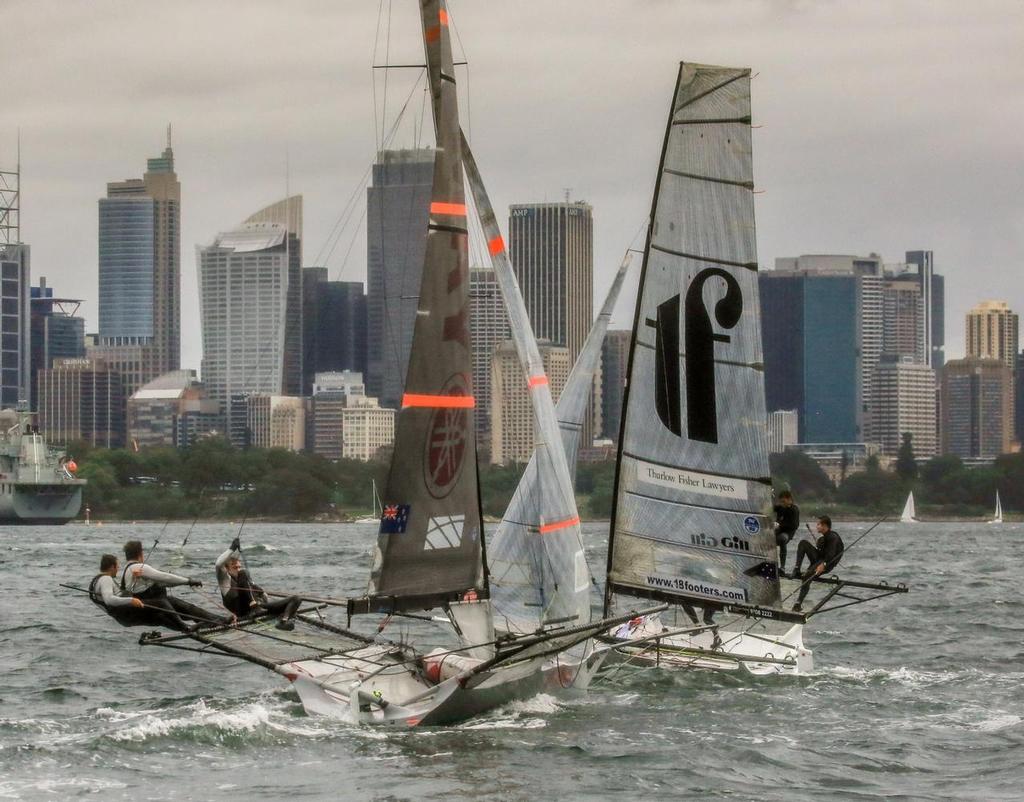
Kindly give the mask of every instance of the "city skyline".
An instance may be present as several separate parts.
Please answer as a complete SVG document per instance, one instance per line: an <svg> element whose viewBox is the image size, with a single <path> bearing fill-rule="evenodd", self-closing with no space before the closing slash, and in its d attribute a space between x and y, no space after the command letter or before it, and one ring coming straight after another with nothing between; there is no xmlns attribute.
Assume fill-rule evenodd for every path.
<svg viewBox="0 0 1024 802"><path fill-rule="evenodd" d="M1024 287L1011 269L1024 237L1013 165L1021 161L1013 133L1024 111L998 101L1000 86L1019 68L1024 9L1014 3L991 4L962 17L952 3L896 8L879 3L855 7L746 6L744 23L715 4L679 6L656 4L628 17L633 36L616 37L623 15L615 4L560 4L556 6L455 6L453 16L470 47L472 109L465 122L499 210L512 203L561 199L566 186L595 209L595 291L600 294L647 213L672 76L678 59L749 65L754 67L755 167L761 264L787 253L901 253L908 247L934 250L936 269L948 278L947 322L956 322L980 298L1004 298L1016 309L1024 308ZM17 128L22 127L23 238L33 248L33 270L66 295L82 298L90 332L97 328L95 200L109 181L127 178L162 142L167 121L174 123L175 156L183 195L182 366L199 365L195 245L207 245L225 224L283 195L286 183L307 197L307 258L314 261L377 148L371 82L377 8L257 5L240 18L228 5L177 4L157 9L17 3L7 9L10 25L23 33L10 45L17 70L5 86L8 131L0 129L0 165L15 163ZM343 269L344 243L327 263L331 280L364 280L364 234L360 234ZM418 30L395 14L390 61L418 62ZM390 71L389 123L419 71ZM963 353L962 334L954 324L947 343L950 357ZM390 145L416 145L411 124ZM613 324L620 328L633 305L624 297ZM516 42L516 80L508 80L510 41ZM52 43L46 55L27 48L41 37ZM378 105L383 105L383 71L375 71ZM226 40L217 33L230 23L234 35ZM926 36L929 47L903 47ZM544 36L536 37L536 19L544 19ZM200 11L209 24L192 24Z"/></svg>

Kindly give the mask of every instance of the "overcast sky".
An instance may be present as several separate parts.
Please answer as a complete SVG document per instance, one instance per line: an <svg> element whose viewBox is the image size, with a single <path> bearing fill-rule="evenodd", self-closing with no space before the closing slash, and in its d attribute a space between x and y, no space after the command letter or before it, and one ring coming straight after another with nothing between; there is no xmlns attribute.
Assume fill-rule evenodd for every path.
<svg viewBox="0 0 1024 802"><path fill-rule="evenodd" d="M902 261L905 249L931 249L947 283L947 355L962 355L964 312L979 299L998 298L1024 312L1024 2L655 2L450 0L449 6L469 66L459 69L462 117L495 204L561 199L566 189L595 208L595 293L600 297L647 213L679 60L750 67L758 74L753 84L758 251L762 267L781 255L878 252L889 262ZM81 297L89 331L97 322L97 203L108 181L142 176L146 158L160 155L169 121L182 193L182 367L199 367L201 352L194 248L285 193L286 184L305 199L304 257L307 265L326 253L332 278L365 279L365 176L380 138L381 110L389 127L406 97L412 97L391 145L416 145L423 109L419 70L389 71L385 98L384 74L371 63L422 63L417 3L405 0L353 0L147 2L0 0L4 36L0 130L0 165L14 166L17 128L22 142L23 239L32 246L33 279L43 274L60 295ZM354 193L358 205L341 236L331 234ZM625 301L616 322L628 325Z"/></svg>

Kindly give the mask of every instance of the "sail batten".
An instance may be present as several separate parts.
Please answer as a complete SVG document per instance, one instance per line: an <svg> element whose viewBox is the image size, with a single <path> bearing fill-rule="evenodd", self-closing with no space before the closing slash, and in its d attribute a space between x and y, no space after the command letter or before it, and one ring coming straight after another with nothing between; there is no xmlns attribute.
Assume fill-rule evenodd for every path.
<svg viewBox="0 0 1024 802"><path fill-rule="evenodd" d="M638 296L619 449L609 554L606 611L617 594L772 612L772 617L782 616L776 547L766 516L770 504L757 275L750 120L750 70L683 63L680 70L666 129Z"/></svg>

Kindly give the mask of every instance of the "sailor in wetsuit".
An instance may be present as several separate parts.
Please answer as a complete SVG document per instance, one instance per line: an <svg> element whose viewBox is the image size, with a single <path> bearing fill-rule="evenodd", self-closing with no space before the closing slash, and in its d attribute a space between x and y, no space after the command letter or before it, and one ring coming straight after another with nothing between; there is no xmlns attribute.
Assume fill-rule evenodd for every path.
<svg viewBox="0 0 1024 802"><path fill-rule="evenodd" d="M126 564L121 574L120 589L121 595L133 597L142 601L146 610L155 612L155 623L182 631L190 631L204 624L229 624L231 619L219 617L200 607L170 595L165 588L176 586L202 587L202 581L157 570L146 563L141 542L132 540L126 543L124 549ZM195 623L189 624L183 619L189 619Z"/></svg>
<svg viewBox="0 0 1024 802"><path fill-rule="evenodd" d="M264 591L252 581L241 562L241 545L237 536L225 552L220 555L215 564L217 578L224 606L236 616L240 618L252 615L280 615L276 628L288 631L294 629L293 618L301 602L299 597L291 596L274 601L269 601Z"/></svg>
<svg viewBox="0 0 1024 802"><path fill-rule="evenodd" d="M776 520L773 527L779 552L779 567L784 573L787 555L787 544L793 538L800 524L800 518L799 507L794 503L792 493L788 490L783 490L779 495L779 503L774 505Z"/></svg>
<svg viewBox="0 0 1024 802"><path fill-rule="evenodd" d="M791 577L802 582L797 602L792 609L797 612L802 611L802 604L809 591L812 580L822 574L833 570L843 557L844 547L842 539L831 527L832 523L829 516L819 516L817 526L819 536L814 546L808 541L800 541L798 548L796 566ZM810 564L809 569L805 574L801 574L800 566L806 556Z"/></svg>
<svg viewBox="0 0 1024 802"><path fill-rule="evenodd" d="M154 620L146 621L147 613L144 602L131 596L122 596L117 593L117 585L115 580L119 567L116 555L104 554L101 558L99 572L89 584L89 596L92 601L102 607L112 617L124 626L142 625L156 623Z"/></svg>

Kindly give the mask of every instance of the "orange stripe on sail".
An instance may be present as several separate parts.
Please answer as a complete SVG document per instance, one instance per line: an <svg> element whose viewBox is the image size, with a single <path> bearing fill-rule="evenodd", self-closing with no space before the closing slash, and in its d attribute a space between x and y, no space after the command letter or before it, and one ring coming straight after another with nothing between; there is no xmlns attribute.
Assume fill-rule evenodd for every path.
<svg viewBox="0 0 1024 802"><path fill-rule="evenodd" d="M505 244L503 238L499 235L489 241L488 244L489 253L494 256L505 250Z"/></svg>
<svg viewBox="0 0 1024 802"><path fill-rule="evenodd" d="M402 400L402 408L415 407L438 408L475 408L475 396L460 395L458 396L448 395L404 394Z"/></svg>
<svg viewBox="0 0 1024 802"><path fill-rule="evenodd" d="M539 532L543 534L563 529L576 525L580 523L580 518L577 516L573 518L542 525L539 528Z"/></svg>
<svg viewBox="0 0 1024 802"><path fill-rule="evenodd" d="M449 16L445 8L441 8L439 11L439 20L440 24L444 26L448 26L449 22Z"/></svg>
<svg viewBox="0 0 1024 802"><path fill-rule="evenodd" d="M467 213L467 209L465 204L441 202L432 202L430 205L430 213L433 214L457 216L465 217Z"/></svg>
<svg viewBox="0 0 1024 802"><path fill-rule="evenodd" d="M440 26L432 26L434 27L427 28L424 35L427 43L434 43L440 39Z"/></svg>
<svg viewBox="0 0 1024 802"><path fill-rule="evenodd" d="M546 385L549 383L548 378L546 375L531 376L528 381L528 386L531 388L541 385Z"/></svg>

